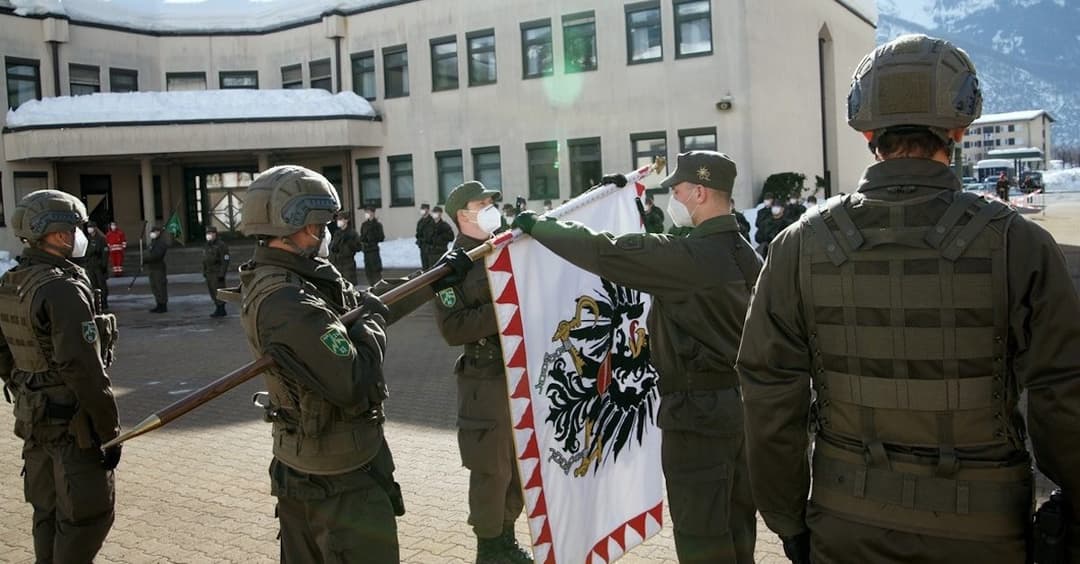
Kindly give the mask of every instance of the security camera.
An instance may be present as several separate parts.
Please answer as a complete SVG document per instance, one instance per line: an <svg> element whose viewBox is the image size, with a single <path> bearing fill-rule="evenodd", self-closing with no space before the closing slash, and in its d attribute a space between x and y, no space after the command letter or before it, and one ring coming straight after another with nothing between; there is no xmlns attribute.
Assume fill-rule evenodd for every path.
<svg viewBox="0 0 1080 564"><path fill-rule="evenodd" d="M723 97L720 101L716 103L716 107L718 110L725 111L731 110L733 106L733 98L729 95Z"/></svg>

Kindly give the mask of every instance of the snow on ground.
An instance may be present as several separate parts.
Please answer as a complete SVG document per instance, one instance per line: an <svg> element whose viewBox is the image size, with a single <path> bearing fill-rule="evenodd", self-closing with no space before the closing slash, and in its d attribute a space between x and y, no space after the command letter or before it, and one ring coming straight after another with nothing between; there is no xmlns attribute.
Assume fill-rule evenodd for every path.
<svg viewBox="0 0 1080 564"><path fill-rule="evenodd" d="M247 89L227 89L222 90L156 92L104 93L76 96L64 96L26 102L16 110L8 110L6 124L10 128L40 125L59 125L84 123L147 122L177 122L197 120L332 116L375 116L376 112L368 101L350 91L333 94L320 89L259 90Z"/></svg>
<svg viewBox="0 0 1080 564"><path fill-rule="evenodd" d="M1043 173L1043 181L1047 192L1075 191L1080 190L1080 168L1073 168L1063 170L1047 171Z"/></svg>
<svg viewBox="0 0 1080 564"><path fill-rule="evenodd" d="M419 249L416 245L415 238L411 237L387 241L380 244L380 254L384 269L421 269L421 263ZM363 253L356 253L356 264L361 270L364 266Z"/></svg>

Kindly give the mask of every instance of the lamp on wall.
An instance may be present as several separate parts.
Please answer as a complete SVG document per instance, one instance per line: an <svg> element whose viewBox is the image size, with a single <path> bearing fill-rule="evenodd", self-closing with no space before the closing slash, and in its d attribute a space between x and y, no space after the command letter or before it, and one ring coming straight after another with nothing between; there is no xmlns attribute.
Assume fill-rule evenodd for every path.
<svg viewBox="0 0 1080 564"><path fill-rule="evenodd" d="M733 98L731 94L727 94L719 100L716 104L716 108L721 111L728 111L732 109L733 105Z"/></svg>

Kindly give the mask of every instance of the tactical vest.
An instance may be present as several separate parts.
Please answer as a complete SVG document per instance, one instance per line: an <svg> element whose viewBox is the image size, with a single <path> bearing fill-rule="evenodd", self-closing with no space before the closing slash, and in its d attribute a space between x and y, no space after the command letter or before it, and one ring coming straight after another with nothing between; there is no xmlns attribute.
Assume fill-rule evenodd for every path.
<svg viewBox="0 0 1080 564"><path fill-rule="evenodd" d="M274 367L264 374L270 398L267 417L272 424L273 455L292 468L312 474L338 474L361 468L374 457L382 443L382 427L371 420L381 417L381 406L377 404L345 409L336 406ZM253 269L250 263L241 267L241 321L255 355L264 354L258 335L258 316L262 302L274 292L290 286L302 288L311 295L322 296L318 289L297 274L285 268L263 265ZM344 291L340 307L331 300L323 300L333 309L352 309L358 306L355 295Z"/></svg>
<svg viewBox="0 0 1080 564"><path fill-rule="evenodd" d="M1022 537L1031 514L1033 480L1024 445L1024 429L1016 414L1018 394L1007 360L1008 305L1005 234L1016 213L1005 206L967 193L947 192L876 207L861 194L832 198L804 216L813 235L802 237L799 280L812 358L814 389L817 395L812 416L817 432L813 464L813 502L825 510L880 527L930 535L979 540ZM926 205L936 197L949 205L933 227L904 225L906 213ZM857 227L847 211L854 204L889 216L888 222L872 227ZM1000 460L977 460L965 455L973 450L1006 453Z"/></svg>

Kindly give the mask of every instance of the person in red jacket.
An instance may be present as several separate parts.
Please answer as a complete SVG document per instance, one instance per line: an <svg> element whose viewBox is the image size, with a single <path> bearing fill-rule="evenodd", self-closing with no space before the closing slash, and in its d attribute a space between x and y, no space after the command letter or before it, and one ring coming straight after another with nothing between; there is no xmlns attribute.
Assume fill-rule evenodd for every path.
<svg viewBox="0 0 1080 564"><path fill-rule="evenodd" d="M113 276L121 276L123 273L123 267L124 253L127 243L125 234L115 222L110 222L109 229L106 235L106 239L108 246L110 260Z"/></svg>

